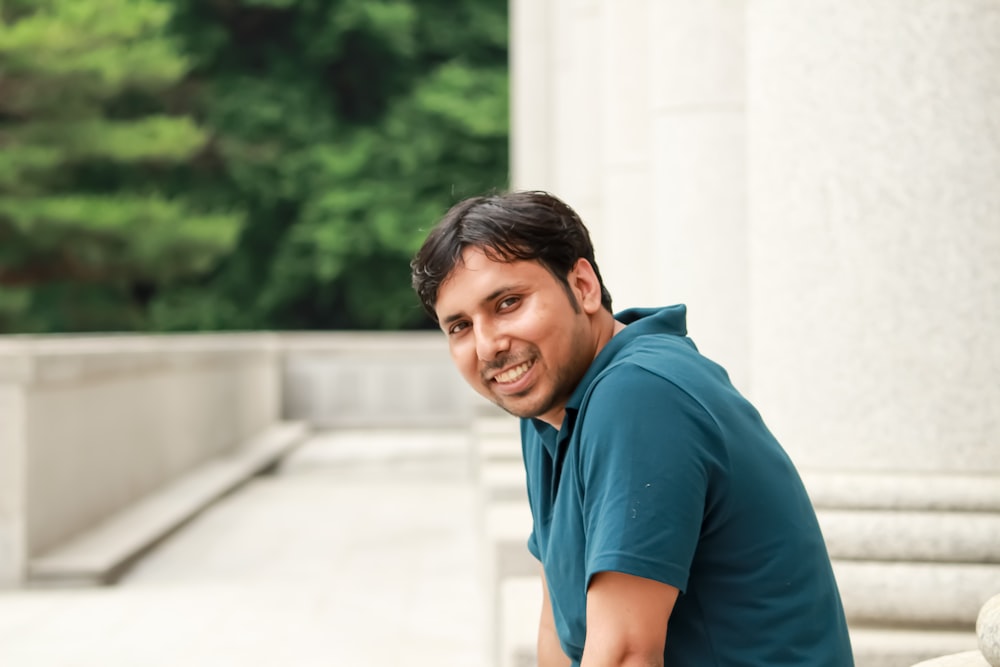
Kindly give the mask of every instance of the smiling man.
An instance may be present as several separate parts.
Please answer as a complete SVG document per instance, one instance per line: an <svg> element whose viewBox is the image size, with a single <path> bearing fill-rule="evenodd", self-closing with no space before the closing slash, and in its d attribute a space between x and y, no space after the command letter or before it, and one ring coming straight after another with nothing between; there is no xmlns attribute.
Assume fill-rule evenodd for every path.
<svg viewBox="0 0 1000 667"><path fill-rule="evenodd" d="M672 666L695 667L849 667L853 660L841 601L815 513L794 466L751 405L733 387L723 369L699 354L686 331L684 306L627 310L614 315L587 230L572 208L546 192L515 192L465 200L453 207L435 227L412 262L414 286L424 306L446 334L453 362L473 389L521 420L521 439L534 526L527 545L542 566L543 598L538 639L539 667Z"/></svg>

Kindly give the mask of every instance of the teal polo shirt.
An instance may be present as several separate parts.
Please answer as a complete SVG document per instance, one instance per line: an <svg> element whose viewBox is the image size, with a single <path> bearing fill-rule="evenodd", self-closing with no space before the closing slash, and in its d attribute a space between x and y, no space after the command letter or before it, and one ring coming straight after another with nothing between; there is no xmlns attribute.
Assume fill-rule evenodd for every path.
<svg viewBox="0 0 1000 667"><path fill-rule="evenodd" d="M699 354L686 332L684 305L660 309L632 309L615 316L627 326L603 348L568 401L564 423L559 431L538 420L521 420L521 436L533 525L528 548L543 564L561 645L576 666L581 659L586 639L586 603L588 582L597 572L616 571L668 584L681 590L669 622L663 663L678 667L846 667L854 663L838 589L814 510L793 464L752 405L736 391L722 368Z"/></svg>

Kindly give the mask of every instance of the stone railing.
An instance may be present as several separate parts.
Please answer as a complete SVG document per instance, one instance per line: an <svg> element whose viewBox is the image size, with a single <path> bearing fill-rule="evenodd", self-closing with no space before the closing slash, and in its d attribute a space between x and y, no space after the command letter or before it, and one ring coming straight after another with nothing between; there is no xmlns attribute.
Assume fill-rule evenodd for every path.
<svg viewBox="0 0 1000 667"><path fill-rule="evenodd" d="M35 570L49 570L43 562L76 538L212 461L235 454L255 437L260 436L280 420L280 358L277 338L268 334L133 336L0 336L0 585L19 585ZM134 520L140 533L175 514L161 507L156 517L149 514ZM135 530L124 536L120 531L110 541L136 548ZM104 561L98 570L112 565L90 545L87 559Z"/></svg>
<svg viewBox="0 0 1000 667"><path fill-rule="evenodd" d="M33 583L100 583L113 580L125 565L218 496L272 464L304 437L307 426L415 426L470 422L471 394L449 364L444 339L437 331L408 334L277 334L261 333L185 335L0 336L0 588Z"/></svg>
<svg viewBox="0 0 1000 667"><path fill-rule="evenodd" d="M283 334L280 339L284 359L282 385L283 414L288 418L304 420L317 427L413 426L469 425L473 418L474 404L481 401L464 382L451 363L445 338L439 331L422 332L312 333Z"/></svg>
<svg viewBox="0 0 1000 667"><path fill-rule="evenodd" d="M979 650L956 654L922 662L913 667L1000 667L1000 593L986 602L982 608L977 619L976 628Z"/></svg>

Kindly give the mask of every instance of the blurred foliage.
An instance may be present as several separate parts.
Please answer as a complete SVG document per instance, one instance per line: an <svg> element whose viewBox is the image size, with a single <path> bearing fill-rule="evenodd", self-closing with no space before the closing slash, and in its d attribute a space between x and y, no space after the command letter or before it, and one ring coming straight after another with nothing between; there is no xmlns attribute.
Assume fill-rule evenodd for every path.
<svg viewBox="0 0 1000 667"><path fill-rule="evenodd" d="M235 245L243 216L218 208L208 209L160 186L160 175L173 165L191 162L208 142L208 134L190 117L170 108L168 93L180 83L191 65L169 33L170 7L157 0L9 0L0 6L0 331L66 331L147 328L149 298L156 286L204 272Z"/></svg>
<svg viewBox="0 0 1000 667"><path fill-rule="evenodd" d="M268 328L277 329L400 328L424 325L426 321L409 287L409 260L431 224L460 196L505 186L507 175L507 41L506 2L493 0L178 0L176 27L195 63L194 78L201 86L199 116L215 133L221 175L212 184L200 184L228 202L238 202L247 211L247 223L237 249L207 281L192 281L158 295L154 303L155 324L161 328Z"/></svg>
<svg viewBox="0 0 1000 667"><path fill-rule="evenodd" d="M161 330L387 328L423 327L428 323L409 287L409 260L429 228L452 203L462 197L507 185L507 3L501 0L205 0L0 0L0 319L0 329L28 331L106 328Z"/></svg>

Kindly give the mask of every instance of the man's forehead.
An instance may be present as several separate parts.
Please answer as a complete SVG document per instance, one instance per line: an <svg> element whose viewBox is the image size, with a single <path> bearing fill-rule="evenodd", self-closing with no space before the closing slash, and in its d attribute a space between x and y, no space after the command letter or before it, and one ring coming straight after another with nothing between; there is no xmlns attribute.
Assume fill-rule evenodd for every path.
<svg viewBox="0 0 1000 667"><path fill-rule="evenodd" d="M524 286L531 280L547 272L537 260L504 260L492 258L480 248L468 247L439 286L435 308L439 318L451 316L443 310L462 311L489 300L504 291Z"/></svg>

